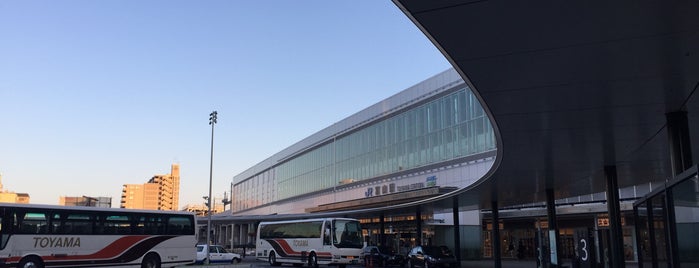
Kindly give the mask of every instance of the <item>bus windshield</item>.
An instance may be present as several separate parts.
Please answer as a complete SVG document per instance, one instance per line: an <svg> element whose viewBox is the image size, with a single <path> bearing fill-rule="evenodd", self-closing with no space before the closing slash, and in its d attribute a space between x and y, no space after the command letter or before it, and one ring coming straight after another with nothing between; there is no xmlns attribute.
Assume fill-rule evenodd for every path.
<svg viewBox="0 0 699 268"><path fill-rule="evenodd" d="M361 227L358 221L342 220L334 220L333 223L334 228L333 241L334 246L338 248L356 248L360 249L363 247Z"/></svg>

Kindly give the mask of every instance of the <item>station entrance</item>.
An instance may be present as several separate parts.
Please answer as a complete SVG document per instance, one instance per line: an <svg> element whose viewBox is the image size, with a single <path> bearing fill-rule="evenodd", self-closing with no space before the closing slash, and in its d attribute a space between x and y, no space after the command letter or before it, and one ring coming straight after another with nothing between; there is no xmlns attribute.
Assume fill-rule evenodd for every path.
<svg viewBox="0 0 699 268"><path fill-rule="evenodd" d="M568 214L558 215L558 225L559 243L557 247L559 258L567 262L574 263L583 267L611 267L609 260L610 236L608 215L604 213L597 214ZM500 230L500 243L494 243L492 235L493 221L489 218L484 219L482 225L482 240L483 258L493 258L494 245L499 245L502 259L523 260L534 260L543 267L550 262L549 257L550 248L549 241L549 225L545 216L540 217L502 218L497 225ZM622 216L622 221L624 256L625 262L637 262L636 234L632 211L623 211Z"/></svg>

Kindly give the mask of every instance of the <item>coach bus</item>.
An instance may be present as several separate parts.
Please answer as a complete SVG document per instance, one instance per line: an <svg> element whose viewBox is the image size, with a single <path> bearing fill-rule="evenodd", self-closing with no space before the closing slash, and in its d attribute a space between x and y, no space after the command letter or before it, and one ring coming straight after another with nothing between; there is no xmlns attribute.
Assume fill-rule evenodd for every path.
<svg viewBox="0 0 699 268"><path fill-rule="evenodd" d="M0 203L0 267L40 268L47 267L146 267L150 268L169 267L193 263L196 256L195 219L193 214L184 212L59 206Z"/></svg>
<svg viewBox="0 0 699 268"><path fill-rule="evenodd" d="M272 222L261 222L258 227L257 234L256 256L258 260L268 261L270 265L277 266L283 263L290 263L296 266L307 265L314 268L321 264L334 265L345 268L347 264L354 264L358 263L363 246L362 229L359 221L355 219L341 218L323 218L321 219L310 219Z"/></svg>

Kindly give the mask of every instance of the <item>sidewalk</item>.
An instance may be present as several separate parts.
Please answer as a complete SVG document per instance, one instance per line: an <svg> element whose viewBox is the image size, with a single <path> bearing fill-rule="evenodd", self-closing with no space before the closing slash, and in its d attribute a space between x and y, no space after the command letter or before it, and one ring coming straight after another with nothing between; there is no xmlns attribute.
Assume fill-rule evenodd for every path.
<svg viewBox="0 0 699 268"><path fill-rule="evenodd" d="M201 265L180 266L179 268L196 268L200 267L205 268L244 268L269 267L266 261L258 261L252 256L246 256L242 262L234 264ZM503 259L501 262L503 268L533 268L537 267L535 260L521 260ZM485 260L472 260L462 261L461 266L463 268L488 268L493 267L494 262L490 259ZM626 267L631 268L638 267L638 264L633 262L626 262ZM563 260L562 266L567 267L572 267L572 262ZM364 266L358 265L352 265L347 268L364 268ZM392 268L401 268L396 266L389 266Z"/></svg>
<svg viewBox="0 0 699 268"><path fill-rule="evenodd" d="M534 268L538 266L535 260L522 260L502 259L501 262L503 268L523 268L525 267L530 268ZM462 261L461 266L463 268L480 268L493 267L494 263L492 259L487 260ZM573 266L570 260L563 260L561 264L562 267L567 267L572 268ZM629 268L633 268L638 267L638 263L634 262L626 262L625 267Z"/></svg>

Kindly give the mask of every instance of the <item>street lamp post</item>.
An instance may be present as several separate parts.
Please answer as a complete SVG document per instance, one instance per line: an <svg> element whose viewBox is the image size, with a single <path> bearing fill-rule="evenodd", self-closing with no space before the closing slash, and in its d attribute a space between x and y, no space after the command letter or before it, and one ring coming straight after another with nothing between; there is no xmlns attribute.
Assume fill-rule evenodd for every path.
<svg viewBox="0 0 699 268"><path fill-rule="evenodd" d="M212 181L213 159L213 153L214 131L214 126L217 122L217 111L212 111L214 112L210 113L209 124L212 128L211 135L211 143L210 166L209 190L208 197L208 212L207 233L206 237L207 241L207 245L211 244L210 238L211 228L211 224L212 200L211 195L212 197ZM207 260L211 259L210 258L210 251L208 250L209 246L207 246Z"/></svg>

